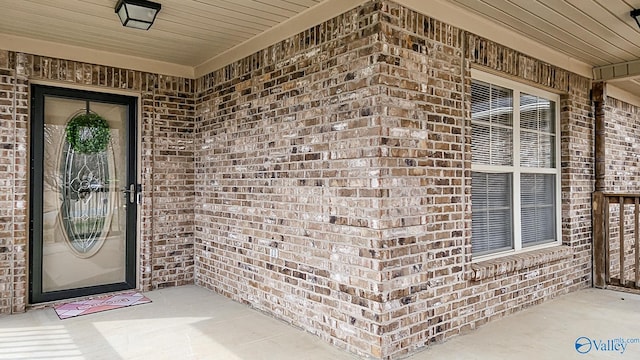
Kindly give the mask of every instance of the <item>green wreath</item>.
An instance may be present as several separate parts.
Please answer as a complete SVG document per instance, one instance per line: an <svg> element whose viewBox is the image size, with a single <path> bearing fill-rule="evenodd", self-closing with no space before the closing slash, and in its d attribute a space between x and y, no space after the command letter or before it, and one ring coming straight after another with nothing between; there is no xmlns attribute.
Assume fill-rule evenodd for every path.
<svg viewBox="0 0 640 360"><path fill-rule="evenodd" d="M66 140L75 152L86 154L95 154L106 150L109 144L111 136L109 126L106 120L97 114L93 113L84 113L74 117L66 124Z"/></svg>

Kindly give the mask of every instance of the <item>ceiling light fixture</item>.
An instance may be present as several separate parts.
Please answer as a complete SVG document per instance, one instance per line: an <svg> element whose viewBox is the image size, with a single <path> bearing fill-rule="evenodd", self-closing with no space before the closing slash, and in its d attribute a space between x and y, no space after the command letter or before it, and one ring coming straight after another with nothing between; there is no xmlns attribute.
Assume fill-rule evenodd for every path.
<svg viewBox="0 0 640 360"><path fill-rule="evenodd" d="M161 8L161 4L160 4L145 0L119 0L115 7L115 11L118 15L121 21L123 26L144 30L148 30L152 25L157 15Z"/></svg>
<svg viewBox="0 0 640 360"><path fill-rule="evenodd" d="M639 20L640 14L640 9L633 9L630 13L631 17L633 17L638 25L639 28L640 26L640 18Z"/></svg>

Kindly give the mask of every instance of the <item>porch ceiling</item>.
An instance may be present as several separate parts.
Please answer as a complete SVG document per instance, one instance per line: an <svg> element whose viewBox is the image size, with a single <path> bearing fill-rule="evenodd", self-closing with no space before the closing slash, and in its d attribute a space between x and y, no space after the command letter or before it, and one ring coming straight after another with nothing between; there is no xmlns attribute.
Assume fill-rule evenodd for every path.
<svg viewBox="0 0 640 360"><path fill-rule="evenodd" d="M634 0L466 0L450 0L453 2L476 13L502 24L510 29L594 66L626 62L640 58L640 32L636 23L629 14L634 4L640 6L640 1Z"/></svg>
<svg viewBox="0 0 640 360"><path fill-rule="evenodd" d="M366 0L157 0L163 7L153 27L148 32L122 27L113 9L117 0L0 0L2 11L0 26L0 48L21 51L35 51L44 55L64 57L69 48L84 55L66 56L72 59L105 64L111 53L121 57L108 64L184 76L198 76L273 43L358 5ZM402 4L495 41L508 40L505 44L529 55L544 58L538 51L548 49L555 54L580 64L581 69L593 67L594 78L613 81L621 89L640 97L640 30L629 14L630 10L640 6L639 0L430 0L395 0ZM32 40L30 47L23 44Z"/></svg>
<svg viewBox="0 0 640 360"><path fill-rule="evenodd" d="M156 0L163 7L150 31L123 28L113 10L117 0L0 0L2 11L0 26L1 33L143 58L169 63L194 67L318 4L323 0Z"/></svg>
<svg viewBox="0 0 640 360"><path fill-rule="evenodd" d="M594 67L594 79L612 80L618 87L636 95L640 95L640 41L640 29L629 13L633 8L640 8L640 0L460 0L446 0L451 3L491 21L501 24L509 30L522 35Z"/></svg>

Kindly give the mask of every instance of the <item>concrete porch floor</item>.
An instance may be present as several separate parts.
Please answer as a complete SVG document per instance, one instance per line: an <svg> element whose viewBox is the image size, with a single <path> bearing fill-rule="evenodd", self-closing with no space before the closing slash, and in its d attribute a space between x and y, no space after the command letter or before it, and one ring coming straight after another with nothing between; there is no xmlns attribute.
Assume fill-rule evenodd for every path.
<svg viewBox="0 0 640 360"><path fill-rule="evenodd" d="M59 320L52 308L28 311L24 314L0 317L0 359L250 359L358 359L355 356L331 346L318 338L254 310L199 287L185 286L146 293L153 303L63 320ZM631 359L640 358L640 343L627 344L624 352L595 350L595 345L588 353L581 355L575 350L576 339L583 336L595 341L621 338L640 338L640 295L593 289L587 289L558 298L489 324L473 332L433 346L408 358L412 360L433 359L598 359L602 358Z"/></svg>

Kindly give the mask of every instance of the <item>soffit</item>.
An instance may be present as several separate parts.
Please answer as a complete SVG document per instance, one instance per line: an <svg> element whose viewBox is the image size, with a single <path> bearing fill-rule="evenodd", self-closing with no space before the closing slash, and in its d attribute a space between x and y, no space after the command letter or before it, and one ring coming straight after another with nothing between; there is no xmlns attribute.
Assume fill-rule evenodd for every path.
<svg viewBox="0 0 640 360"><path fill-rule="evenodd" d="M2 19L0 23L0 33L23 38L27 38L124 55L167 63L187 66L192 68L284 22L318 4L321 0L155 0L163 5L155 23L149 31L144 31L122 27L114 11L117 0L0 0Z"/></svg>
<svg viewBox="0 0 640 360"><path fill-rule="evenodd" d="M445 0L450 3L492 22L500 24L512 32L525 37L578 61L594 67L593 78L602 80L615 79L615 85L630 93L640 95L640 83L637 79L640 71L630 71L640 58L640 28L629 14L632 9L640 7L640 0L463 0Z"/></svg>
<svg viewBox="0 0 640 360"><path fill-rule="evenodd" d="M3 15L0 24L0 48L95 63L190 77L198 77L351 9L367 0L157 0L163 7L153 27L148 32L122 27L113 9L117 0L0 0ZM612 64L634 63L640 59L640 31L628 11L640 6L639 0L396 0L401 4L524 53L591 78L593 68L604 69L599 73L606 74ZM631 93L640 94L640 82L634 80L640 75L628 70L628 76L615 77L616 85ZM633 69L633 66L618 66L614 69Z"/></svg>
<svg viewBox="0 0 640 360"><path fill-rule="evenodd" d="M640 1L633 0L469 0L448 0L479 15L501 24L509 29L593 66L599 66L624 62L640 59L640 29L629 14L634 5L640 6Z"/></svg>

